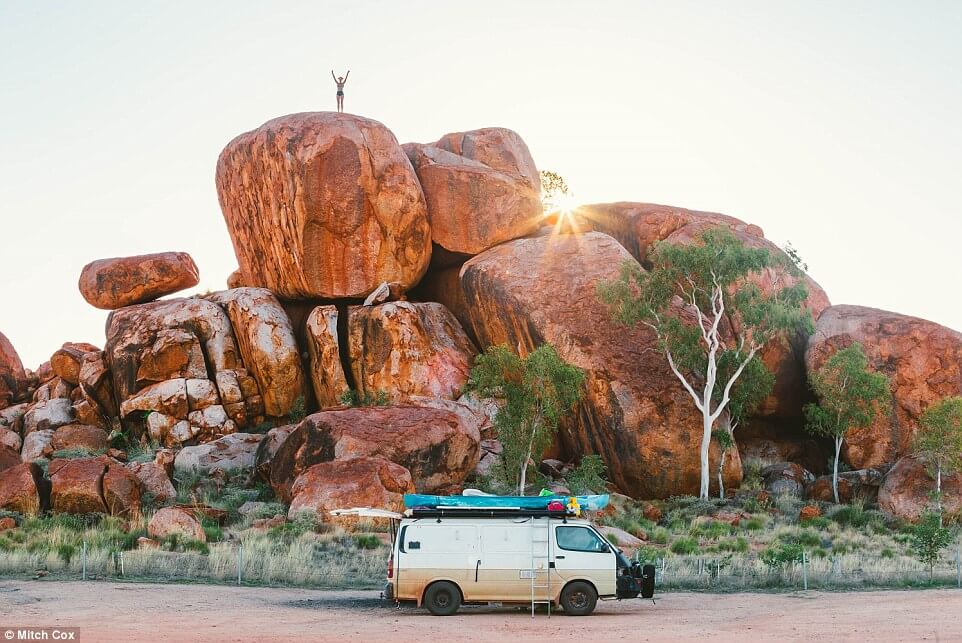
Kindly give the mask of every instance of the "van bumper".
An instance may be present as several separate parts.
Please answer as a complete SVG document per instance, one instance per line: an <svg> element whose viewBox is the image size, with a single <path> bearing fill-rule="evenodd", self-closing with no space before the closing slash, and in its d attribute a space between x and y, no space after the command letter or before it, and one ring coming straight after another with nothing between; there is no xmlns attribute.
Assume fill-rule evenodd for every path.
<svg viewBox="0 0 962 643"><path fill-rule="evenodd" d="M387 581L384 587L383 594L384 599L389 601L394 600L394 585L391 581Z"/></svg>

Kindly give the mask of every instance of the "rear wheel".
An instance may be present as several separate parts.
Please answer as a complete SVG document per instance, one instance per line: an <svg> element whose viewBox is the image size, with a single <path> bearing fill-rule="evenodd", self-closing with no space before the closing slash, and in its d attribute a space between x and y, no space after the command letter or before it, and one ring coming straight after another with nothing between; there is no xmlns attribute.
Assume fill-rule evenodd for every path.
<svg viewBox="0 0 962 643"><path fill-rule="evenodd" d="M459 589L455 584L445 581L441 581L431 585L427 590L425 594L425 604L429 610L433 615L442 616L452 615L459 609L461 602L461 597Z"/></svg>
<svg viewBox="0 0 962 643"><path fill-rule="evenodd" d="M560 603L566 615L575 616L582 616L591 614L595 607L598 597L596 592L592 586L588 583L583 581L576 581L567 585L563 590L560 597Z"/></svg>

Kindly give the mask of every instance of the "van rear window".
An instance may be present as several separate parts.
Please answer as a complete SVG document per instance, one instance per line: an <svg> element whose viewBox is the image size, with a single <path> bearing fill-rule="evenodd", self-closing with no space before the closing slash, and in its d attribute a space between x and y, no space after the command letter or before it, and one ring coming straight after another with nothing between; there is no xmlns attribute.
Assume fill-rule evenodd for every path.
<svg viewBox="0 0 962 643"><path fill-rule="evenodd" d="M558 526L556 529L556 541L558 546L563 549L571 551L594 552L594 553L605 552L609 552L610 550L606 543L593 531L586 527L576 526Z"/></svg>

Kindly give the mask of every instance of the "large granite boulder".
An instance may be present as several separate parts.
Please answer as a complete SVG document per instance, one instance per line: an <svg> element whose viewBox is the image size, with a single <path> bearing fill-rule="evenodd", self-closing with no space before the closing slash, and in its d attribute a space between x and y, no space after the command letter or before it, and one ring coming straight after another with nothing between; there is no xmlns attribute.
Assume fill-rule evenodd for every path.
<svg viewBox="0 0 962 643"><path fill-rule="evenodd" d="M683 387L673 375L652 331L640 326L627 328L613 321L608 310L595 293L598 281L617 279L624 261L632 260L631 255L611 236L593 232L575 235L543 236L504 243L471 259L463 267L461 277L474 331L481 345L505 344L525 355L544 342L550 342L564 359L586 371L585 397L561 428L561 439L568 457L574 461L587 454L600 454L606 462L610 479L624 492L635 497L656 498L698 493L700 477L699 451L703 420ZM741 463L737 453L726 460L725 487L734 489L741 480ZM715 472L719 456L712 441L711 468Z"/></svg>
<svg viewBox="0 0 962 643"><path fill-rule="evenodd" d="M263 400L264 412L268 415L278 417L288 415L298 398L303 398L305 391L305 379L291 321L275 296L268 290L261 288L236 288L211 294L206 298L219 304L225 309L229 317L244 365L257 382Z"/></svg>
<svg viewBox="0 0 962 643"><path fill-rule="evenodd" d="M827 308L818 320L815 334L810 338L806 358L808 370L817 370L836 352L856 342L860 343L868 359L870 367L888 376L893 394L891 406L884 409L870 427L850 430L847 434L842 451L843 459L855 469L880 467L910 453L912 440L917 430L920 415L932 403L944 397L962 394L962 334L926 320L866 307L842 305Z"/></svg>
<svg viewBox="0 0 962 643"><path fill-rule="evenodd" d="M294 423L271 428L266 434L259 444L255 456L255 473L261 479L269 482L273 458L291 433L298 427Z"/></svg>
<svg viewBox="0 0 962 643"><path fill-rule="evenodd" d="M306 341L310 358L310 375L317 405L322 409L339 406L341 397L349 389L341 360L340 353L341 349L338 331L338 310L333 304L314 307L305 321Z"/></svg>
<svg viewBox="0 0 962 643"><path fill-rule="evenodd" d="M18 354L9 339L0 331L0 409L5 408L25 395L27 379L25 370Z"/></svg>
<svg viewBox="0 0 962 643"><path fill-rule="evenodd" d="M936 483L934 478L917 458L910 456L902 458L889 470L878 492L878 503L880 508L891 515L911 521L917 521L928 508L933 508L930 497L935 488ZM959 514L962 510L962 472L942 477L942 499L943 509L946 514Z"/></svg>
<svg viewBox="0 0 962 643"><path fill-rule="evenodd" d="M197 473L205 476L217 471L235 473L250 472L255 466L255 455L261 442L265 437L264 435L241 433L234 433L200 445L183 447L174 460L174 470Z"/></svg>
<svg viewBox="0 0 962 643"><path fill-rule="evenodd" d="M456 400L467 380L476 350L453 315L442 304L399 301L372 306L352 307L349 314L349 351L354 383L359 394L374 396L383 391L395 403L413 396L427 396Z"/></svg>
<svg viewBox="0 0 962 643"><path fill-rule="evenodd" d="M534 232L541 223L540 177L527 146L517 133L504 128L485 128L471 131L447 134L435 143L424 145L406 143L404 147L417 173L425 196L433 241L448 251L470 254L476 254L496 245Z"/></svg>
<svg viewBox="0 0 962 643"><path fill-rule="evenodd" d="M330 510L360 507L378 508L398 512L403 512L403 493L413 493L415 488L410 472L405 468L382 457L359 456L315 464L306 469L294 482L291 491L292 496L288 516L292 519L306 512L327 519Z"/></svg>
<svg viewBox="0 0 962 643"><path fill-rule="evenodd" d="M150 301L197 285L199 278L197 266L189 254L182 252L163 252L145 255L97 260L88 264L82 269L78 285L81 293L88 303L98 308L109 310Z"/></svg>
<svg viewBox="0 0 962 643"><path fill-rule="evenodd" d="M176 498L177 493L164 467L155 462L131 462L124 465L139 481L143 492L151 495L155 503L164 503L172 501Z"/></svg>
<svg viewBox="0 0 962 643"><path fill-rule="evenodd" d="M100 427L81 424L69 424L55 430L50 445L54 451L80 449L92 452L104 452L109 448L108 433Z"/></svg>
<svg viewBox="0 0 962 643"><path fill-rule="evenodd" d="M23 417L23 428L25 436L35 431L53 430L74 422L77 417L69 399L58 397L39 402L28 408Z"/></svg>
<svg viewBox="0 0 962 643"><path fill-rule="evenodd" d="M413 168L391 131L376 121L344 113L314 112L282 116L234 139L224 149L217 162L216 181L219 199L239 264L242 283L265 287L287 299L365 297L382 282L398 282L408 289L421 278L430 260L431 237L424 197Z"/></svg>
<svg viewBox="0 0 962 643"><path fill-rule="evenodd" d="M48 508L49 496L49 482L44 477L43 472L37 464L30 462L25 462L0 471L0 509L17 512L26 515L37 515Z"/></svg>
<svg viewBox="0 0 962 643"><path fill-rule="evenodd" d="M199 541L206 542L206 535L200 522L194 514L184 508L176 507L164 507L155 512L148 524L148 537L156 539L162 539L175 534L180 537L184 537Z"/></svg>
<svg viewBox="0 0 962 643"><path fill-rule="evenodd" d="M296 478L312 465L333 460L359 456L382 457L408 469L419 492L436 493L457 489L478 462L480 436L475 425L464 421L460 415L450 410L409 405L355 408L319 412L305 418L280 446L271 461L270 482L278 497L287 503L291 497L291 486Z"/></svg>
<svg viewBox="0 0 962 643"><path fill-rule="evenodd" d="M82 362L89 353L99 353L100 349L89 343L66 342L51 357L50 362L51 368L56 375L68 383L74 386L79 384L80 371Z"/></svg>

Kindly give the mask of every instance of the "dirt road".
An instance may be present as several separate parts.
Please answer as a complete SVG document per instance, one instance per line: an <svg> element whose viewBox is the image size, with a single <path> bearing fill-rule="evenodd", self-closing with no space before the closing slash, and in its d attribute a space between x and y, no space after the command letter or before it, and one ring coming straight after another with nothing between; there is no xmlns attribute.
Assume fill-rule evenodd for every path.
<svg viewBox="0 0 962 643"><path fill-rule="evenodd" d="M707 594L679 593L661 595L656 606L642 600L600 603L594 615L584 618L530 614L509 608L467 608L454 617L439 618L413 608L394 609L383 605L376 592L341 592L200 585L169 585L97 582L4 581L0 583L0 638L8 628L39 627L77 628L80 641L234 641L267 640L300 641L337 640L394 642L463 640L538 641L774 640L838 641L919 640L962 641L962 591L952 590L771 594Z"/></svg>

